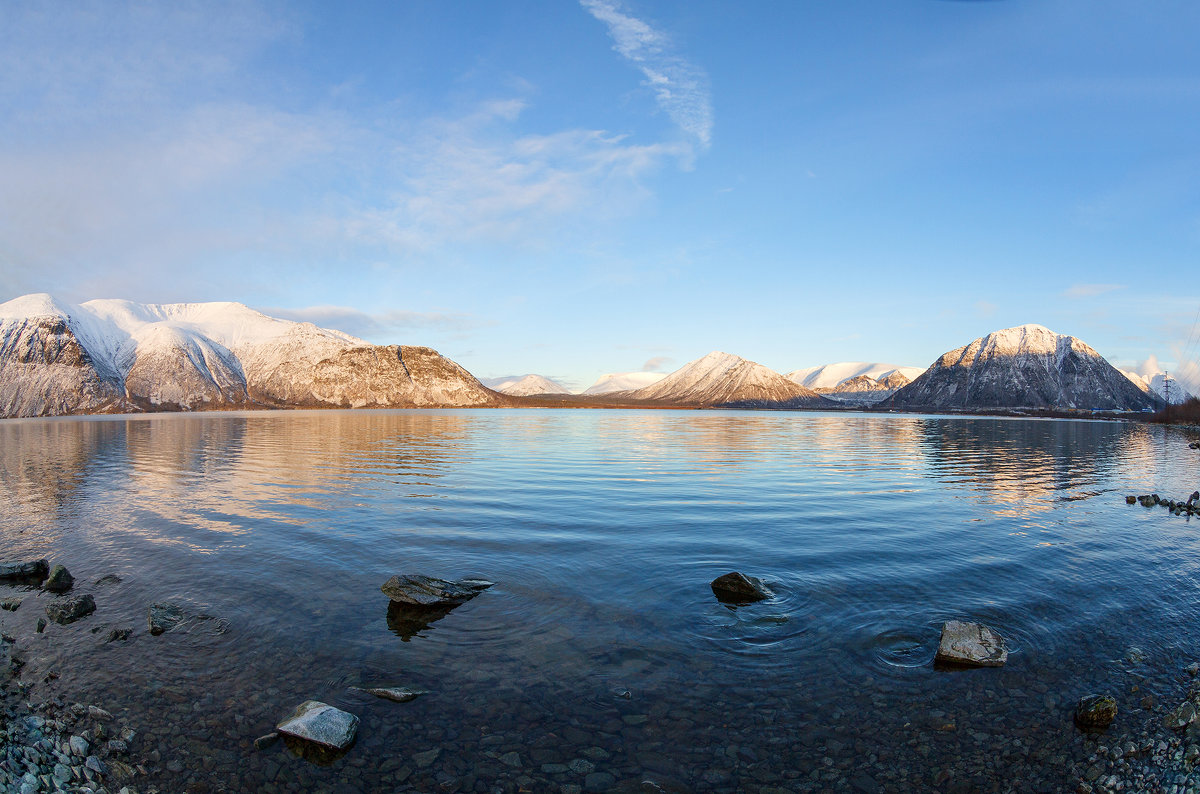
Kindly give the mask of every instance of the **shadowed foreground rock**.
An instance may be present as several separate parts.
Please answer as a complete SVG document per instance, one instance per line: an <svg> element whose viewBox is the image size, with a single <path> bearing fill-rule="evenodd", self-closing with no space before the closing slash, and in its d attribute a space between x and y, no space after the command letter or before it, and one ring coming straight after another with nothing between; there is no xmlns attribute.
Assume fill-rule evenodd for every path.
<svg viewBox="0 0 1200 794"><path fill-rule="evenodd" d="M494 584L490 581L470 578L452 582L447 580L420 575L395 575L381 586L381 590L394 602L421 607L453 607L466 602Z"/></svg>
<svg viewBox="0 0 1200 794"><path fill-rule="evenodd" d="M286 718L277 725L277 731L282 734L339 750L346 749L354 741L359 723L358 717L318 701L310 700L301 704Z"/></svg>
<svg viewBox="0 0 1200 794"><path fill-rule="evenodd" d="M1084 730L1094 730L1106 728L1115 719L1117 712L1117 704L1114 698L1108 695L1101 695L1093 694L1081 698L1077 707L1074 717L1076 724Z"/></svg>
<svg viewBox="0 0 1200 794"><path fill-rule="evenodd" d="M958 621L947 621L943 626L939 645L935 659L936 664L977 667L999 667L1005 664L1008 654L1004 640L998 633L983 625Z"/></svg>
<svg viewBox="0 0 1200 794"><path fill-rule="evenodd" d="M79 596L56 600L46 607L47 616L59 624L68 624L95 611L96 605L93 596L86 594Z"/></svg>
<svg viewBox="0 0 1200 794"><path fill-rule="evenodd" d="M722 602L736 604L746 604L766 599L773 596L772 591L766 587L760 579L744 575L739 572L731 572L715 579L710 584L715 596Z"/></svg>

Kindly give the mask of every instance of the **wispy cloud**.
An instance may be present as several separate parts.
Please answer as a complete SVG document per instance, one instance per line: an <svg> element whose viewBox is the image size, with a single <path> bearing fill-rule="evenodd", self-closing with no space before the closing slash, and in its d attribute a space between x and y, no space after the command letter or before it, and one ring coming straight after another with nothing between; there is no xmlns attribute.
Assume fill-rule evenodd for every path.
<svg viewBox="0 0 1200 794"><path fill-rule="evenodd" d="M653 91L658 105L682 130L704 147L710 146L713 123L713 114L708 77L705 71L676 53L669 37L646 22L627 13L617 0L580 0L581 5L595 18L606 24L616 51L635 65L645 77L644 84Z"/></svg>
<svg viewBox="0 0 1200 794"><path fill-rule="evenodd" d="M1095 297L1106 293L1124 289L1125 285L1109 284L1076 284L1063 291L1062 296L1068 298L1075 299Z"/></svg>
<svg viewBox="0 0 1200 794"><path fill-rule="evenodd" d="M368 313L350 307L338 306L313 306L298 308L265 307L258 309L269 316L301 322L309 322L317 326L339 330L357 336L382 339L393 333L414 329L427 330L459 331L474 328L484 324L477 318L461 313L419 312L396 310L374 313Z"/></svg>
<svg viewBox="0 0 1200 794"><path fill-rule="evenodd" d="M642 371L649 372L655 372L662 371L665 366L674 360L666 356L656 356L646 361L642 367Z"/></svg>

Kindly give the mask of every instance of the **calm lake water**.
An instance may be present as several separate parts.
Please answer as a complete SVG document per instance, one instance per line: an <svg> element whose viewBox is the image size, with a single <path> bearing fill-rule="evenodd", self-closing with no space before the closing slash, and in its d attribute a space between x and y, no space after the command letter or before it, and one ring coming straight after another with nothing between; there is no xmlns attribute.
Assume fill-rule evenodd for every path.
<svg viewBox="0 0 1200 794"><path fill-rule="evenodd" d="M1148 717L1136 704L1148 692L1168 699L1185 687L1182 668L1200 656L1200 524L1124 502L1126 493L1185 497L1200 484L1200 458L1185 431L1119 423L788 412L496 411L282 412L0 422L1 558L63 562L99 605L93 616L33 635L50 594L0 584L0 596L21 595L23 607L0 618L27 650L30 700L62 698L101 704L140 730L133 755L158 752L149 783L171 791L514 791L632 790L645 778L670 791L1072 790L1090 742L1072 726L1071 712L1080 695L1112 691L1122 708L1112 732L1137 731ZM297 756L282 743L258 752L250 743L307 698L355 712L362 720L357 744L326 767ZM398 573L490 578L496 586L419 631L389 623L381 583ZM932 666L941 623L950 617L986 622L1008 638L1011 658L1003 669L943 671ZM777 596L737 609L716 602L708 582L731 569L764 578ZM146 607L166 599L215 618L155 638L146 629ZM430 691L409 704L382 701L349 687L401 684ZM109 628L135 629L127 642L102 643Z"/></svg>

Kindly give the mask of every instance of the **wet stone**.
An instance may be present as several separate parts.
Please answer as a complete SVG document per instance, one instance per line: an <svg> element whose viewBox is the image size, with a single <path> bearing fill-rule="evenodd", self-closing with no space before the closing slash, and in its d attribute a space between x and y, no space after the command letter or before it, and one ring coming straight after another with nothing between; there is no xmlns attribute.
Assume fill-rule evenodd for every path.
<svg viewBox="0 0 1200 794"><path fill-rule="evenodd" d="M109 643L117 641L125 641L132 635L133 631L131 628L110 629L105 638L104 643Z"/></svg>
<svg viewBox="0 0 1200 794"><path fill-rule="evenodd" d="M1117 713L1117 705L1113 696L1093 694L1081 698L1075 713L1075 721L1078 726L1086 730L1106 728L1115 718Z"/></svg>
<svg viewBox="0 0 1200 794"><path fill-rule="evenodd" d="M936 663L960 666L985 667L996 667L1003 666L1007 660L1008 652L1003 638L993 630L984 625L953 620L946 622L943 626L939 645L935 658Z"/></svg>
<svg viewBox="0 0 1200 794"><path fill-rule="evenodd" d="M89 594L56 600L46 607L47 616L52 620L63 625L71 623L95 611L96 607L93 597Z"/></svg>
<svg viewBox="0 0 1200 794"><path fill-rule="evenodd" d="M276 732L272 732L259 737L258 737L253 741L253 745L256 750L261 750L269 748L277 742L279 738L279 734Z"/></svg>
<svg viewBox="0 0 1200 794"><path fill-rule="evenodd" d="M158 636L178 626L186 619L187 615L182 606L167 602L158 602L151 605L148 609L147 618L149 630L152 635Z"/></svg>
<svg viewBox="0 0 1200 794"><path fill-rule="evenodd" d="M412 754L412 758L418 768L426 768L433 764L441 752L440 747L425 751Z"/></svg>
<svg viewBox="0 0 1200 794"><path fill-rule="evenodd" d="M33 561L0 563L0 581L27 581L34 580L39 581L47 577L49 570L48 560L43 559Z"/></svg>
<svg viewBox="0 0 1200 794"><path fill-rule="evenodd" d="M66 567L60 564L56 564L50 571L48 577L43 584L43 588L48 591L58 593L65 592L71 588L74 582L74 578L69 572Z"/></svg>
<svg viewBox="0 0 1200 794"><path fill-rule="evenodd" d="M287 717L276 726L279 733L323 746L341 750L353 743L359 723L358 717L321 702L312 699L301 704Z"/></svg>
<svg viewBox="0 0 1200 794"><path fill-rule="evenodd" d="M0 600L0 609L8 611L16 611L20 606L22 602L22 599L14 597L11 597Z"/></svg>
<svg viewBox="0 0 1200 794"><path fill-rule="evenodd" d="M469 578L456 581L452 581L421 575L409 574L394 576L382 585L381 589L392 601L419 606L455 606L473 598L486 589L492 587L494 583L481 579Z"/></svg>
<svg viewBox="0 0 1200 794"><path fill-rule="evenodd" d="M429 694L424 690L416 690L403 687L392 687L370 688L350 687L352 689L384 699L396 702L402 703L411 701L424 694Z"/></svg>
<svg viewBox="0 0 1200 794"><path fill-rule="evenodd" d="M1195 708L1191 703L1185 701L1167 715L1165 719L1165 723L1166 727L1172 730L1180 730L1184 729L1194 722L1197 716Z"/></svg>
<svg viewBox="0 0 1200 794"><path fill-rule="evenodd" d="M717 599L725 603L738 604L746 604L770 598L775 594L759 579L734 571L718 577L711 582L710 586Z"/></svg>

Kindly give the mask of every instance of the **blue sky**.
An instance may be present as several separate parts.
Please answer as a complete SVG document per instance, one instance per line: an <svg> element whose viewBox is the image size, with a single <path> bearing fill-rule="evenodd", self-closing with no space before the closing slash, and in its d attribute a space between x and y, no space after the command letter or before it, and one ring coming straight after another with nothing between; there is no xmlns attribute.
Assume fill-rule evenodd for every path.
<svg viewBox="0 0 1200 794"><path fill-rule="evenodd" d="M148 302L228 300L350 331L378 343L430 344L482 377L538 372L583 388L604 372L676 367L715 348L783 370L849 359L925 366L940 354L995 329L1033 321L1080 337L1118 365L1157 363L1200 384L1200 265L1200 6L1193 2L807 2L535 2L221 3L5 3L0 20L0 301L39 290L70 301L113 296Z"/></svg>

